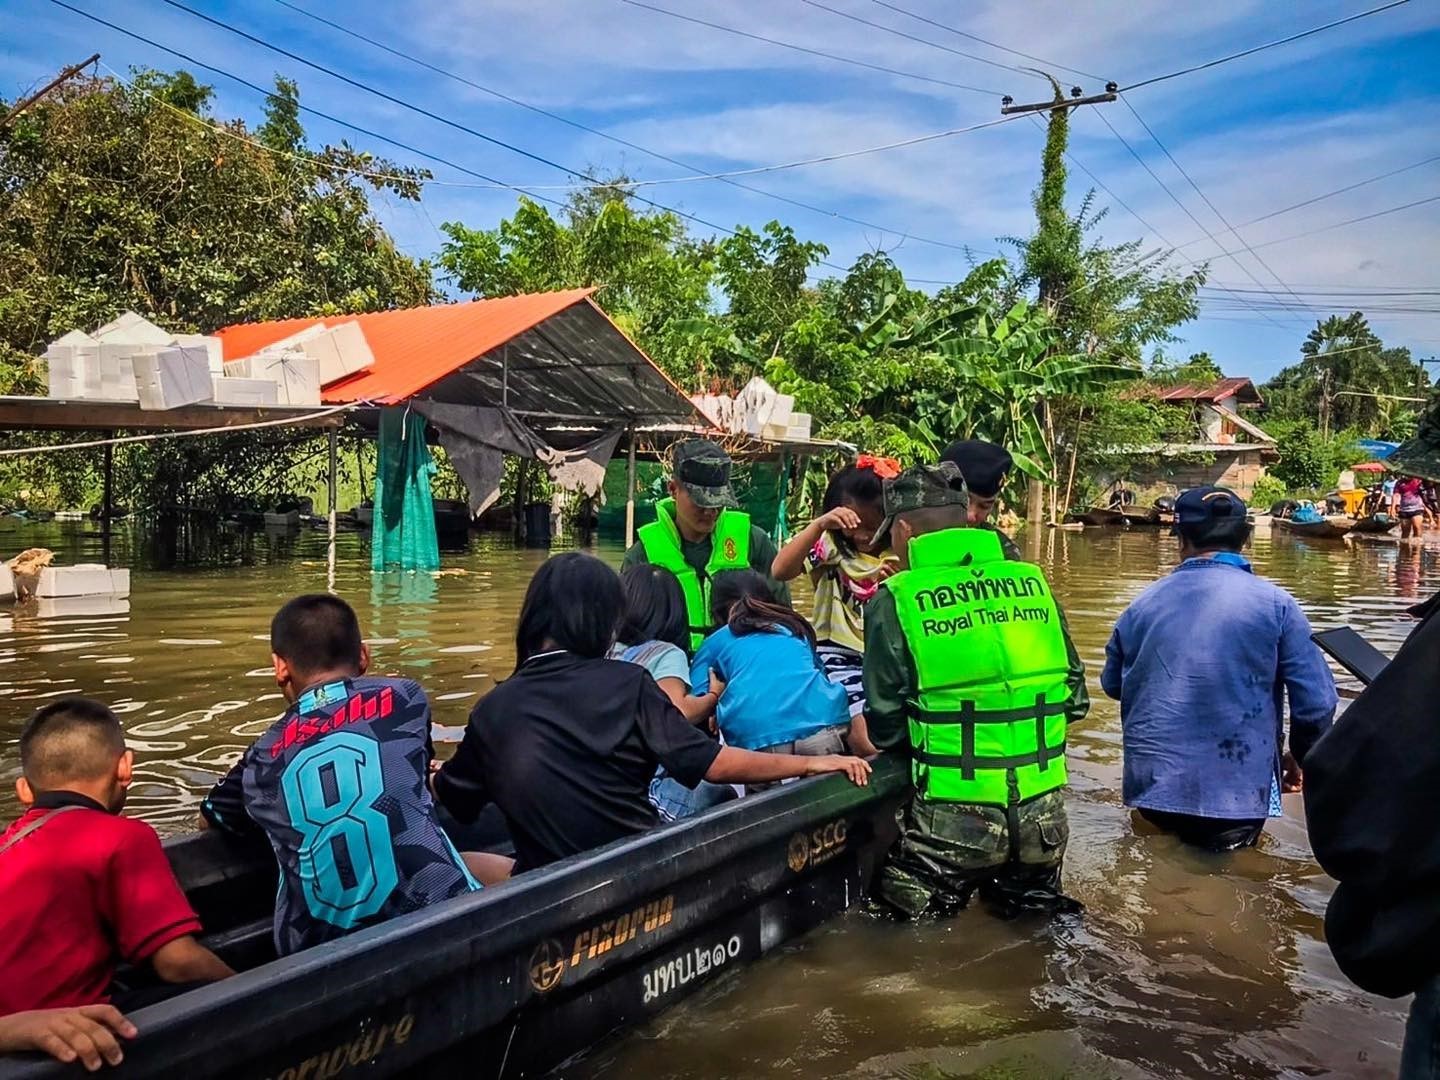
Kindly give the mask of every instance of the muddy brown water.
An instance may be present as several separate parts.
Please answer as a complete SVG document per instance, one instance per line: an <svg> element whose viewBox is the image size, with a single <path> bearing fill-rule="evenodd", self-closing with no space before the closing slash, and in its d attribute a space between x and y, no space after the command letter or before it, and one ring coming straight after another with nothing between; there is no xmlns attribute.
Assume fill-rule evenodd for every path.
<svg viewBox="0 0 1440 1080"><path fill-rule="evenodd" d="M1274 1076L1391 1077L1396 1071L1405 1005L1363 994L1340 975L1322 939L1323 911L1332 886L1309 852L1299 797L1286 796L1286 818L1271 824L1258 849L1220 858L1196 854L1161 836L1138 833L1120 800L1121 756L1118 711L1094 683L1113 620L1131 598L1175 562L1175 542L1158 531L1041 532L1027 547L1050 575L1092 676L1093 711L1070 735L1072 836L1065 870L1068 890L1088 906L1084 917L1053 922L998 922L976 907L945 923L899 927L853 913L743 969L561 1071L568 1076L940 1078ZM283 708L268 669L267 621L283 598L325 586L324 537L258 534L227 545L224 565L151 570L128 534L118 536L116 563L135 565L128 604L69 603L54 610L23 606L0 616L0 815L14 816L15 738L26 714L48 699L73 692L101 696L122 713L140 764L128 807L166 835L185 830L210 782ZM512 627L526 583L543 555L481 540L445 558L442 576L371 575L361 538L341 535L337 589L359 609L377 670L417 678L431 693L440 738L457 736L470 707L513 666ZM1391 652L1409 630L1403 608L1440 588L1440 548L1371 543L1346 546L1259 535L1251 547L1256 569L1293 590L1318 628L1348 623ZM99 541L89 525L36 525L0 520L0 556L34 545L53 547L71 562L96 555ZM618 564L619 548L601 547L598 554Z"/></svg>

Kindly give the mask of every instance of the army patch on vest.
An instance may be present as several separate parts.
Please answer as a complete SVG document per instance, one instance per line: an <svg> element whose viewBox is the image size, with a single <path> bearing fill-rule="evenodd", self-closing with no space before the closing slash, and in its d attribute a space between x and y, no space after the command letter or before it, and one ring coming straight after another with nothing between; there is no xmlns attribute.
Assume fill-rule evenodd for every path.
<svg viewBox="0 0 1440 1080"><path fill-rule="evenodd" d="M737 547L733 537L727 537L724 542L723 546L723 550L725 558L732 561L736 559L737 555Z"/></svg>

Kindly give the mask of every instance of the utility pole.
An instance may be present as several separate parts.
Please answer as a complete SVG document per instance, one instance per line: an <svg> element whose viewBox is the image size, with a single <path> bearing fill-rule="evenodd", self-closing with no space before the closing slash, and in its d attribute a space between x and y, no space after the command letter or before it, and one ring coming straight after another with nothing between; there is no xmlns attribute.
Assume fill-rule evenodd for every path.
<svg viewBox="0 0 1440 1080"><path fill-rule="evenodd" d="M1331 370L1328 366L1322 369L1320 383L1320 396L1318 422L1322 439L1328 439L1329 433L1331 405L1330 390Z"/></svg>
<svg viewBox="0 0 1440 1080"><path fill-rule="evenodd" d="M1107 83L1104 94L1084 96L1080 86L1072 87L1068 100L1058 80L1048 73L1037 71L1051 82L1055 94L1049 102L1016 105L1010 95L1002 98L1002 116L1045 111L1049 113L1040 184L1036 193L1037 239L1059 235L1068 224L1064 202L1067 180L1064 157L1068 144L1069 110L1081 105L1105 103L1117 100L1119 87L1113 82ZM1038 292L1040 305L1052 318L1057 315L1067 284L1060 267L1052 263L1040 267L1038 275ZM1045 481L1031 477L1027 489L1027 520L1037 524L1044 519ZM1047 434L1053 430L1049 416L1049 403L1043 400L1038 407L1039 429Z"/></svg>
<svg viewBox="0 0 1440 1080"><path fill-rule="evenodd" d="M0 131L8 126L11 121L50 92L78 74L84 69L99 61L101 55L97 53L84 60L65 69L51 81L13 106L0 120Z"/></svg>

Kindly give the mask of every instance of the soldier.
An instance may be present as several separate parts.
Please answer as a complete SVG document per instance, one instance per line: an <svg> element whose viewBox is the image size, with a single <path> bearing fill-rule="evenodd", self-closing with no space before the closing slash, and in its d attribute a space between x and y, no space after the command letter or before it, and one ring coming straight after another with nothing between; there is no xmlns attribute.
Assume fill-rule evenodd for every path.
<svg viewBox="0 0 1440 1080"><path fill-rule="evenodd" d="M901 835L880 876L877 899L904 918L958 910L977 889L1005 915L1024 909L1077 912L1081 905L1060 893L1060 872L1069 832L1064 803L1066 725L1085 717L1089 706L1083 668L1049 586L1039 567L1006 557L998 531L968 522L968 493L954 464L910 468L885 485L885 519L877 536L888 535L903 569L883 584L867 611L864 680L873 741L882 749L910 755L916 794L901 813Z"/></svg>
<svg viewBox="0 0 1440 1080"><path fill-rule="evenodd" d="M750 568L766 575L777 601L789 605L789 589L769 577L777 549L769 536L740 509L730 484L732 460L722 447L708 440L693 439L677 444L673 452L673 474L669 483L670 497L656 504L657 520L639 529L637 542L624 554L623 567L649 562L672 571L680 581L686 601L691 633L689 650L693 653L715 624L711 618L709 598L712 578L721 571Z"/></svg>

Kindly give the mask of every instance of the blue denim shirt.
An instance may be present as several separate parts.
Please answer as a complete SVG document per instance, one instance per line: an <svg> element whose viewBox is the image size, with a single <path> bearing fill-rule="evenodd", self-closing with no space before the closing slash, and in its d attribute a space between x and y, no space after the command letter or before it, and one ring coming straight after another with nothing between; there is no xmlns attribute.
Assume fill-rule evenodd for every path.
<svg viewBox="0 0 1440 1080"><path fill-rule="evenodd" d="M1256 819L1266 818L1283 748L1283 703L1288 693L1292 743L1305 749L1330 726L1337 700L1333 677L1320 651L1310 639L1311 627L1296 601L1280 587L1253 575L1242 557L1186 559L1173 573L1149 586L1120 617L1108 645L1101 683L1106 694L1121 701L1124 757L1123 799L1128 806L1217 818Z"/></svg>

